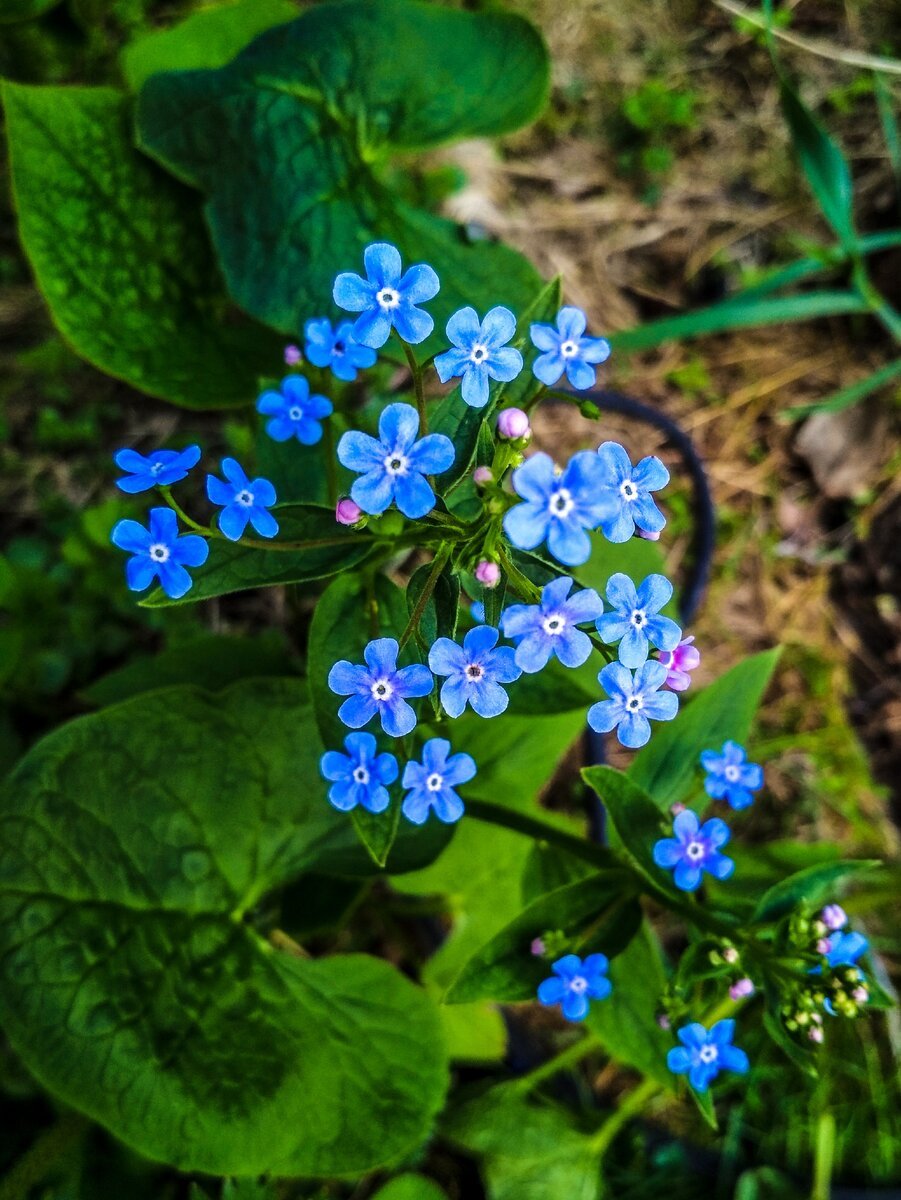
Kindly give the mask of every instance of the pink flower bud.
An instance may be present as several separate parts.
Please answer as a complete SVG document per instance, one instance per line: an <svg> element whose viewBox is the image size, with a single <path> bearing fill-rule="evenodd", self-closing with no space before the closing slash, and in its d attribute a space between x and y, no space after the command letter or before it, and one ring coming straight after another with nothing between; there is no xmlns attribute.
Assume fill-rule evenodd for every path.
<svg viewBox="0 0 901 1200"><path fill-rule="evenodd" d="M852 997L856 1002L861 1004L867 1002L869 994L866 988L858 987L852 991Z"/></svg>
<svg viewBox="0 0 901 1200"><path fill-rule="evenodd" d="M477 580L485 587L490 589L496 587L500 581L501 574L499 566L495 563L488 560L482 560L478 564L474 573Z"/></svg>
<svg viewBox="0 0 901 1200"><path fill-rule="evenodd" d="M643 529L639 527L636 527L636 532L639 537L651 541L658 541L661 535L659 531L652 531Z"/></svg>
<svg viewBox="0 0 901 1200"><path fill-rule="evenodd" d="M519 440L532 434L528 416L524 411L518 408L512 407L501 411L497 420L497 431L501 437L512 440Z"/></svg>
<svg viewBox="0 0 901 1200"><path fill-rule="evenodd" d="M284 360L286 364L290 366L297 365L301 360L301 352L298 346L291 344L285 347L284 354Z"/></svg>
<svg viewBox="0 0 901 1200"><path fill-rule="evenodd" d="M480 466L475 468L472 475L474 483L478 486L484 486L493 482L494 477L490 467L486 466Z"/></svg>
<svg viewBox="0 0 901 1200"><path fill-rule="evenodd" d="M657 1023L660 1028L664 1030L670 1030L671 1024L669 1019L664 1013L657 1016Z"/></svg>
<svg viewBox="0 0 901 1200"><path fill-rule="evenodd" d="M754 985L750 978L745 977L735 982L729 989L729 995L732 1000L736 1001L753 995L755 991Z"/></svg>
<svg viewBox="0 0 901 1200"><path fill-rule="evenodd" d="M730 964L733 964L737 962L739 957L737 949L731 946L723 949L723 957L724 961Z"/></svg>
<svg viewBox="0 0 901 1200"><path fill-rule="evenodd" d="M820 938L816 944L816 949L819 954L824 955L828 953L830 948L830 942L828 938Z"/></svg>
<svg viewBox="0 0 901 1200"><path fill-rule="evenodd" d="M661 663L666 667L668 672L665 683L672 691L685 691L692 681L689 672L693 670L699 665L701 656L699 652L693 645L694 637L690 636L683 639L673 651L660 652L658 656Z"/></svg>
<svg viewBox="0 0 901 1200"><path fill-rule="evenodd" d="M808 1031L808 1038L815 1043L822 1043L824 1039L824 1032L821 1026L816 1025L811 1027Z"/></svg>
<svg viewBox="0 0 901 1200"><path fill-rule="evenodd" d="M544 956L546 948L544 941L539 937L537 937L532 941L530 949L533 956Z"/></svg>
<svg viewBox="0 0 901 1200"><path fill-rule="evenodd" d="M837 904L830 904L823 908L820 914L820 918L828 930L835 932L841 929L847 924L848 918L844 910Z"/></svg>
<svg viewBox="0 0 901 1200"><path fill-rule="evenodd" d="M670 805L670 811L673 816L677 816L686 810L685 804L678 802Z"/></svg>
<svg viewBox="0 0 901 1200"><path fill-rule="evenodd" d="M361 508L350 497L345 497L338 501L335 512L335 518L338 523L347 526L355 525L359 521L363 514Z"/></svg>

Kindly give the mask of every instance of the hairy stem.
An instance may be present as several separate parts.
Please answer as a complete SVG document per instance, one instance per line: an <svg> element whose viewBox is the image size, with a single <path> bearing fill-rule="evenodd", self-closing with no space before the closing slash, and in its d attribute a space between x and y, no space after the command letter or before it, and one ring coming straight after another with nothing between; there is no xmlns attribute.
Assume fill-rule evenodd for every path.
<svg viewBox="0 0 901 1200"><path fill-rule="evenodd" d="M417 627L437 583L439 577L450 556L452 546L448 543L442 543L437 552L433 561L432 566L422 591L411 613L406 626L399 640L399 649L403 647Z"/></svg>
<svg viewBox="0 0 901 1200"><path fill-rule="evenodd" d="M417 362L413 350L404 340L400 339L412 377L420 423L419 436L423 438L428 432L428 425L423 385L423 374L421 366Z"/></svg>

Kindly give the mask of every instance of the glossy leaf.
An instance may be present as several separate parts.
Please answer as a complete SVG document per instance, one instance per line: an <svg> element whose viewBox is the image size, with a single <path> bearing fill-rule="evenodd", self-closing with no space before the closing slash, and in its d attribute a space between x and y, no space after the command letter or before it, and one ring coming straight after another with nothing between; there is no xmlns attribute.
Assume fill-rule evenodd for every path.
<svg viewBox="0 0 901 1200"><path fill-rule="evenodd" d="M813 909L831 901L838 895L846 882L863 873L877 869L881 865L877 860L846 860L815 865L788 876L767 890L761 898L751 919L756 923L777 921L786 916L802 905Z"/></svg>
<svg viewBox="0 0 901 1200"><path fill-rule="evenodd" d="M608 765L598 765L582 769L582 778L598 795L614 828L618 841L631 866L658 891L672 891L671 874L663 871L654 864L652 854L654 844L665 832L661 812L647 793L628 775Z"/></svg>

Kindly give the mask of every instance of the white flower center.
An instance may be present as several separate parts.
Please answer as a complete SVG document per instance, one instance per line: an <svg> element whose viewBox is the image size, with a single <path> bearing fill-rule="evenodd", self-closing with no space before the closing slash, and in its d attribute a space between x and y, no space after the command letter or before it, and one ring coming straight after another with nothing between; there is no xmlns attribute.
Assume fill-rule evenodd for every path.
<svg viewBox="0 0 901 1200"><path fill-rule="evenodd" d="M382 678L374 681L371 685L371 693L374 699L378 702L384 702L390 699L393 693L393 688L390 682L386 678Z"/></svg>
<svg viewBox="0 0 901 1200"><path fill-rule="evenodd" d="M254 502L254 494L247 489L243 489L235 494L235 502L244 507L251 507Z"/></svg>
<svg viewBox="0 0 901 1200"><path fill-rule="evenodd" d="M429 791L436 792L442 789L443 783L443 777L437 773L432 773L427 778L426 783L426 787Z"/></svg>
<svg viewBox="0 0 901 1200"><path fill-rule="evenodd" d="M156 562L161 563L168 561L171 552L169 547L161 543L150 545L148 553L151 559Z"/></svg>
<svg viewBox="0 0 901 1200"><path fill-rule="evenodd" d="M289 407L288 414L289 419L293 421L300 421L303 417L303 409L297 405Z"/></svg>
<svg viewBox="0 0 901 1200"><path fill-rule="evenodd" d="M485 361L488 356L488 350L486 346L477 343L472 346L470 353L470 358L474 363L479 364Z"/></svg>
<svg viewBox="0 0 901 1200"><path fill-rule="evenodd" d="M468 680L475 681L481 678L484 673L482 666L475 663L471 663L465 667L465 675Z"/></svg>
<svg viewBox="0 0 901 1200"><path fill-rule="evenodd" d="M553 636L561 635L566 625L566 620L560 613L554 613L545 617L542 622L542 626L546 634Z"/></svg>
<svg viewBox="0 0 901 1200"><path fill-rule="evenodd" d="M400 452L394 451L384 459L384 465L387 472L391 475L398 476L406 474L408 466L408 459Z"/></svg>
<svg viewBox="0 0 901 1200"><path fill-rule="evenodd" d="M164 468L164 463L160 461L157 461L152 464L150 468L150 472L153 476L157 476L161 473Z"/></svg>
<svg viewBox="0 0 901 1200"><path fill-rule="evenodd" d="M569 990L577 994L582 994L588 989L588 981L583 976L575 976L568 981Z"/></svg>
<svg viewBox="0 0 901 1200"><path fill-rule="evenodd" d="M355 768L352 776L355 783L365 785L369 783L370 777L368 770L364 766L360 765Z"/></svg>
<svg viewBox="0 0 901 1200"><path fill-rule="evenodd" d="M728 782L737 782L740 777L740 771L739 767L733 764L725 766L724 775Z"/></svg>
<svg viewBox="0 0 901 1200"><path fill-rule="evenodd" d="M688 858L694 861L704 858L705 850L703 843L696 841L692 841L687 844L685 853Z"/></svg>
<svg viewBox="0 0 901 1200"><path fill-rule="evenodd" d="M622 497L628 502L634 502L638 497L638 490L635 484L630 480L624 480L621 484L619 489Z"/></svg>
<svg viewBox="0 0 901 1200"><path fill-rule="evenodd" d="M633 626L637 629L641 629L647 622L647 615L645 610L636 609L632 612L630 620Z"/></svg>
<svg viewBox="0 0 901 1200"><path fill-rule="evenodd" d="M383 287L376 293L376 299L381 308L386 309L396 309L400 301L400 296L396 289L389 287Z"/></svg>
<svg viewBox="0 0 901 1200"><path fill-rule="evenodd" d="M554 491L551 496L549 502L549 509L551 514L561 519L567 517L574 507L575 503L569 490L561 487Z"/></svg>
<svg viewBox="0 0 901 1200"><path fill-rule="evenodd" d="M633 713L639 711L643 706L643 697L639 694L634 694L627 699L625 707L628 711Z"/></svg>
<svg viewBox="0 0 901 1200"><path fill-rule="evenodd" d="M563 357L567 358L574 357L578 352L579 347L577 342L573 340L566 340L560 346L560 352Z"/></svg>
<svg viewBox="0 0 901 1200"><path fill-rule="evenodd" d="M709 1064L715 1062L718 1057L718 1050L716 1046L711 1044L705 1044L699 1051L699 1058L701 1062Z"/></svg>

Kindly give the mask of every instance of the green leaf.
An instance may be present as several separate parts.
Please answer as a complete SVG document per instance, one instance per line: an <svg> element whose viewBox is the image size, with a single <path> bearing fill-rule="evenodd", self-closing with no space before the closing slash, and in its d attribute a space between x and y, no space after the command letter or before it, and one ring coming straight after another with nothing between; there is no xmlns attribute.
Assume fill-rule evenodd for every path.
<svg viewBox="0 0 901 1200"><path fill-rule="evenodd" d="M140 603L144 607L174 607L253 588L309 582L338 574L360 564L373 552L374 540L370 535L338 525L331 510L313 506L294 506L274 509L279 521L280 529L271 549L248 544L249 537L235 543L219 537L211 538L209 556L206 563L192 572L194 582L189 592L179 600L170 599L159 587ZM305 549L277 549L278 542L307 542Z"/></svg>
<svg viewBox="0 0 901 1200"><path fill-rule="evenodd" d="M701 1093L689 1085L687 1090L696 1107L706 1124L715 1131L719 1129L712 1095L709 1091Z"/></svg>
<svg viewBox="0 0 901 1200"><path fill-rule="evenodd" d="M420 1174L407 1173L394 1178L382 1187L373 1195L372 1200L447 1200L447 1193L432 1180Z"/></svg>
<svg viewBox="0 0 901 1200"><path fill-rule="evenodd" d="M438 637L447 637L454 640L459 612L460 590L459 578L446 567L439 575L420 618L417 630L417 639L426 651ZM431 561L417 569L409 580L406 591L407 607L411 616L416 608L432 570Z"/></svg>
<svg viewBox="0 0 901 1200"><path fill-rule="evenodd" d="M124 48L121 58L122 73L130 89L136 92L152 74L164 71L219 67L225 65L258 34L276 25L290 21L297 16L297 8L287 0L236 0L194 12L171 28L151 31L137 37Z"/></svg>
<svg viewBox="0 0 901 1200"><path fill-rule="evenodd" d="M448 990L444 1002L451 1004L485 999L500 1002L534 1000L538 984L550 973L548 961L531 953L531 943L547 931L559 931L570 937L573 952L583 955L599 951L612 958L623 949L640 924L641 911L633 899L634 885L627 871L611 870L557 889L534 901L469 959Z"/></svg>
<svg viewBox="0 0 901 1200"><path fill-rule="evenodd" d="M111 88L35 87L6 83L2 89L12 170L13 191L23 246L57 327L75 350L95 366L143 391L185 407L201 409L247 404L255 398L258 375L279 359L279 341L248 322L227 323L228 307L195 198L132 147L130 101Z"/></svg>
<svg viewBox="0 0 901 1200"><path fill-rule="evenodd" d="M659 809L666 810L674 803L685 800L697 777L700 753L706 749L719 749L725 740L732 739L744 744L749 734L752 721L777 663L780 652L778 648L748 657L689 700L674 722L655 728L651 741L634 758L628 773L630 779L650 795Z"/></svg>
<svg viewBox="0 0 901 1200"><path fill-rule="evenodd" d="M851 248L856 242L853 214L853 190L849 166L838 145L804 104L800 97L785 79L780 78L780 93L783 112L805 175L823 214L845 247Z"/></svg>
<svg viewBox="0 0 901 1200"><path fill-rule="evenodd" d="M361 271L364 245L380 239L398 244L406 262L433 263L442 281L441 293L428 307L437 325L426 352L442 347L446 319L463 304L473 303L480 311L498 302L517 309L526 304L541 284L536 272L518 252L486 240L472 241L459 227L409 206L377 171L391 151L424 150L455 138L498 136L535 118L546 103L549 81L547 51L537 31L521 17L498 11L469 13L403 0L382 0L378 3L317 4L296 20L261 35L229 65L213 71L175 72L151 77L141 91L138 108L139 143L162 164L206 194L209 226L231 296L248 312L284 333L295 333L311 314L332 310L332 283L339 270Z"/></svg>
<svg viewBox="0 0 901 1200"><path fill-rule="evenodd" d="M861 379L857 380L824 399L811 404L795 406L782 411L781 416L792 420L800 419L818 412L838 412L850 407L871 394L889 385L901 376L901 357L887 364Z"/></svg>
<svg viewBox="0 0 901 1200"><path fill-rule="evenodd" d="M33 20L57 5L61 0L4 0L0 9L0 24L9 24Z"/></svg>
<svg viewBox="0 0 901 1200"><path fill-rule="evenodd" d="M0 894L0 1017L10 1041L37 1079L60 1099L93 1117L142 1154L188 1171L241 1175L353 1175L388 1164L420 1144L442 1102L447 1080L437 1014L423 993L386 964L359 954L313 960L274 950L256 931L252 917L265 895L311 867L340 870L361 855L348 823L326 803L317 771L320 748L301 684L256 680L213 697L187 688L157 692L72 722L40 742L17 768L0 795L4 865Z"/></svg>
<svg viewBox="0 0 901 1200"><path fill-rule="evenodd" d="M789 914L802 904L813 909L833 899L839 887L852 877L877 869L882 865L878 860L847 860L814 865L788 876L769 888L760 899L752 917L752 922L761 923L777 921Z"/></svg>
<svg viewBox="0 0 901 1200"><path fill-rule="evenodd" d="M613 825L623 851L632 867L659 892L672 892L671 877L654 864L652 855L653 845L663 835L662 816L660 810L648 794L628 775L606 764L582 768L582 777L600 798Z"/></svg>

